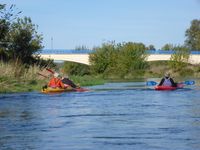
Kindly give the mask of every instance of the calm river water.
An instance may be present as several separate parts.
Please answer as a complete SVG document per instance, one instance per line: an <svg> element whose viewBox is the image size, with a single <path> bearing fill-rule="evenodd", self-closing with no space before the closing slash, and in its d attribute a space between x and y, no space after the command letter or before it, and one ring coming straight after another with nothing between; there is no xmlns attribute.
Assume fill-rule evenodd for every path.
<svg viewBox="0 0 200 150"><path fill-rule="evenodd" d="M129 82L127 83L108 83L104 85L89 87L92 91L79 93L75 92L47 95L36 92L12 94L0 94L0 149L3 150L92 150L182 150L200 150L200 86L188 86L183 89L172 91L154 91L152 87L145 87L145 82Z"/></svg>

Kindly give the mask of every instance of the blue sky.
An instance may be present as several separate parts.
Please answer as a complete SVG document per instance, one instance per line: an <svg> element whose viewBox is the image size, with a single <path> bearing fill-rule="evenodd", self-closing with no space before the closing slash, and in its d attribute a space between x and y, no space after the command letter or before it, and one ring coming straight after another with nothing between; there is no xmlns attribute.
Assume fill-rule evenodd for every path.
<svg viewBox="0 0 200 150"><path fill-rule="evenodd" d="M183 44L185 39L185 32L188 27L189 29L190 24L193 19L200 19L200 0L0 0L1 3L9 4L16 4L16 7L23 12L20 17L26 16L31 17L33 23L38 25L38 31L43 34L43 44L45 49L49 49L52 47L55 49L71 49L83 45L92 48L95 46L100 46L103 42L115 40L117 42L141 42L147 45L153 44L159 50L163 45L168 43L175 44ZM51 38L53 38L53 47L52 45Z"/></svg>

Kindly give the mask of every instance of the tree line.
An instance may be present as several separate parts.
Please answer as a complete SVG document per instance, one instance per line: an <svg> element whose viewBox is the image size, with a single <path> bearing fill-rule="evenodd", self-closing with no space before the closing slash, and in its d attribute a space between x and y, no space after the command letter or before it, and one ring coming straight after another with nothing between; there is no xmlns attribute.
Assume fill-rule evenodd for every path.
<svg viewBox="0 0 200 150"><path fill-rule="evenodd" d="M14 61L29 65L37 64L44 65L52 62L51 60L47 61L42 60L39 55L40 51L43 47L42 45L43 35L37 32L38 26L32 22L31 18L29 17L20 18L20 14L23 12L17 10L15 5L11 5L9 8L6 4L0 4L0 61ZM69 71L72 67L71 72L78 74L79 71L82 75L87 74L92 74L117 75L123 77L128 75L133 74L137 71L142 72L148 65L146 61L147 53L146 55L146 50L155 50L154 45L145 46L143 43L127 42L119 43L111 42L107 42L98 47L92 48L94 49L90 56L90 60L91 66L88 70L88 68L81 72L80 70L85 67L74 66L77 68L73 70L74 65L70 64L71 67L67 67ZM188 60L189 50L196 50L200 51L200 20L194 18L191 22L190 27L185 31L185 35L186 39L183 45L166 44L160 49L167 50L176 50L176 53L172 56L171 61L171 66L179 66L183 60L184 62ZM84 48L82 47L75 48L77 49Z"/></svg>
<svg viewBox="0 0 200 150"><path fill-rule="evenodd" d="M111 43L102 44L102 46L94 49L93 53L91 53L89 59L90 57L91 68L92 72L96 73L97 74L102 74L107 76L111 76L115 75L120 77L125 78L128 76L134 76L135 73L141 75L145 72L145 68L146 69L149 67L147 62L146 61L147 56L146 50L155 50L155 46L151 45L147 47L142 43L136 43L132 42L124 43L120 43L116 44L111 42ZM169 62L168 63L169 68L176 72L181 70L186 67L189 59L190 52L191 50L195 50L200 51L200 20L195 19L191 22L191 26L186 30L185 35L186 39L183 45L180 45L166 44L160 49L165 50L174 50L174 54L172 54Z"/></svg>

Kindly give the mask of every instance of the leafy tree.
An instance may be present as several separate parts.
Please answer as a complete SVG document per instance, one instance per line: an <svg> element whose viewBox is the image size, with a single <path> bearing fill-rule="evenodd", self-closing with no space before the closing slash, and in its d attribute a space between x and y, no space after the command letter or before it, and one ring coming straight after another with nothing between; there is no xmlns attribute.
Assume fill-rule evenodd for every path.
<svg viewBox="0 0 200 150"><path fill-rule="evenodd" d="M102 47L96 48L93 53L91 53L89 59L90 57L91 68L95 73L100 74L111 76L124 77L128 74L136 71L144 69L147 65L146 61L146 56L147 56L145 52L146 48L144 44L140 43L134 43L130 42L126 43L122 43L116 44L112 42L112 43L103 44Z"/></svg>
<svg viewBox="0 0 200 150"><path fill-rule="evenodd" d="M116 53L116 47L114 42L110 42L112 43L105 43L101 46L103 47L98 47L94 49L92 53L90 54L89 59L91 66L92 71L95 73L99 74L103 73L110 68L116 64L116 59L117 61L116 56L117 56Z"/></svg>
<svg viewBox="0 0 200 150"><path fill-rule="evenodd" d="M196 20L192 20L191 25L189 28L189 29L186 30L185 35L187 39L186 39L185 43L187 47L191 50L200 50L200 20L194 19Z"/></svg>
<svg viewBox="0 0 200 150"><path fill-rule="evenodd" d="M5 11L5 6L7 5L3 4L0 4L0 15L1 13L0 18L0 43L2 48L3 44L3 40L6 34L8 33L9 29L9 25L10 23L8 21L8 17L6 16L8 16L6 12Z"/></svg>
<svg viewBox="0 0 200 150"><path fill-rule="evenodd" d="M156 50L156 47L155 49L154 44L153 46L152 44L148 46L147 49L148 50Z"/></svg>
<svg viewBox="0 0 200 150"><path fill-rule="evenodd" d="M7 8L6 4L0 4L0 59L5 61L14 60L21 63L29 65L36 63L37 64L44 64L44 60L40 59L39 55L38 55L40 51L38 50L42 48L42 39L43 39L41 34L38 34L36 25L32 23L31 19L27 17L21 18L18 17L21 12L22 11L17 11L14 4ZM47 59L47 64L49 65L48 63L52 61L48 60Z"/></svg>
<svg viewBox="0 0 200 150"><path fill-rule="evenodd" d="M34 54L39 51L38 50L42 48L42 44L41 46L42 40L42 35L38 34L36 30L37 26L36 25L32 23L31 19L27 17L22 18L24 19L19 18L18 17L17 22L12 23L10 31L8 36L7 37L10 43L8 47L8 52L10 57L15 60L19 60L23 63L27 64L31 64L34 63L33 53Z"/></svg>
<svg viewBox="0 0 200 150"><path fill-rule="evenodd" d="M169 65L172 69L177 71L183 69L187 64L189 59L190 53L190 52L186 47L182 46L177 46L176 49L175 53L171 55L170 62L169 60Z"/></svg>
<svg viewBox="0 0 200 150"><path fill-rule="evenodd" d="M166 44L160 49L163 50L174 50L174 48L173 44Z"/></svg>
<svg viewBox="0 0 200 150"><path fill-rule="evenodd" d="M86 46L84 45L80 45L82 46L77 46L76 45L75 50L86 50L90 49Z"/></svg>
<svg viewBox="0 0 200 150"><path fill-rule="evenodd" d="M6 6L6 4L0 4L0 41L1 47L5 47L8 43L8 41L5 41L5 38L9 31L11 23L16 19L21 12L22 11L16 12L15 13L16 9L15 11L15 5L11 5L8 9Z"/></svg>
<svg viewBox="0 0 200 150"><path fill-rule="evenodd" d="M175 45L172 50L176 50L174 51L178 50L176 51L183 50L190 52L189 51L189 50L187 46L183 45Z"/></svg>
<svg viewBox="0 0 200 150"><path fill-rule="evenodd" d="M15 5L12 5L8 8L6 8L6 4L0 4L0 59L3 60L7 60L8 58L8 54L6 50L9 43L10 42L6 40L6 36L8 35L10 28L11 22L16 19L16 17L22 12L15 12Z"/></svg>
<svg viewBox="0 0 200 150"><path fill-rule="evenodd" d="M121 46L118 61L118 68L124 77L127 73L133 72L137 70L144 69L147 65L146 61L147 54L145 52L145 45L141 43L137 43L127 42L129 43L125 43Z"/></svg>

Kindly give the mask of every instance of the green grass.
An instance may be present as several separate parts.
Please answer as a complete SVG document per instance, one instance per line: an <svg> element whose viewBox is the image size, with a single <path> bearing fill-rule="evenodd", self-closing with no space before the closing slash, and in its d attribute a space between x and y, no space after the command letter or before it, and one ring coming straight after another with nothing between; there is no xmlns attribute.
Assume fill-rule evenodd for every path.
<svg viewBox="0 0 200 150"><path fill-rule="evenodd" d="M163 76L165 72L172 72L170 73L174 76L172 77L184 78L182 77L186 78L188 77L199 78L200 76L200 65L185 64L185 66L179 69L170 68L168 64L170 62L168 61L152 61L154 62L149 62L149 67L145 72L145 73L144 77L148 78L153 77L161 77Z"/></svg>
<svg viewBox="0 0 200 150"><path fill-rule="evenodd" d="M42 84L44 84L45 80L41 80L37 73L40 69L39 67L35 66L29 67L28 69L23 66L23 65L13 62L8 63L0 62L0 73L1 71L0 78L0 93L20 92L24 92L38 90L40 89Z"/></svg>
<svg viewBox="0 0 200 150"><path fill-rule="evenodd" d="M81 86L88 86L97 85L104 84L106 81L100 76L92 76L86 75L88 76L73 76L69 77L73 80L73 82L80 85Z"/></svg>
<svg viewBox="0 0 200 150"><path fill-rule="evenodd" d="M166 71L170 71L173 77L182 78L188 78L186 77L195 78L199 78L200 76L200 65L194 65L188 64L183 68L179 70L174 70L169 68L168 63L167 61L157 61L153 62L149 62L149 66L148 69L144 70L131 72L127 74L124 78L120 78L119 76L115 75L111 75L107 76L99 75L94 76L90 75L84 76L70 76L70 79L81 86L89 86L103 84L108 81L138 81L145 78L159 78L163 76L163 75ZM26 68L22 65L17 65L14 63L6 63L0 62L0 73L1 71L0 78L0 93L24 92L35 91L40 91L43 85L47 84L49 80L50 79L44 78L43 78L37 74L40 70L40 68L36 66L31 67L28 69L24 69Z"/></svg>
<svg viewBox="0 0 200 150"><path fill-rule="evenodd" d="M49 79L50 78L44 78L37 73L41 71L39 67L35 66L26 69L23 65L14 63L6 63L0 62L0 71L2 72L0 75L0 93L4 93L23 92L36 91L40 91L42 87L43 86L48 83ZM75 83L80 85L81 86L88 86L100 84L104 84L106 82L99 76L72 76L69 78L75 82Z"/></svg>
<svg viewBox="0 0 200 150"><path fill-rule="evenodd" d="M39 91L40 91L43 85L47 84L48 80L17 80L13 78L1 77L0 76L0 81L1 81L0 85L2 88L0 89L0 93L5 93L22 92ZM72 76L72 78L71 79L77 84L81 86L90 86L94 85L103 84L105 83L105 80L101 79L100 77L86 76L80 77L82 76Z"/></svg>
<svg viewBox="0 0 200 150"><path fill-rule="evenodd" d="M4 78L1 77L2 82L1 80L0 87L1 85L0 93L9 93L18 92L22 92L37 91L41 89L42 85L44 85L44 81L42 80L28 80L24 81L18 80L11 78L9 78L9 81L6 77Z"/></svg>

